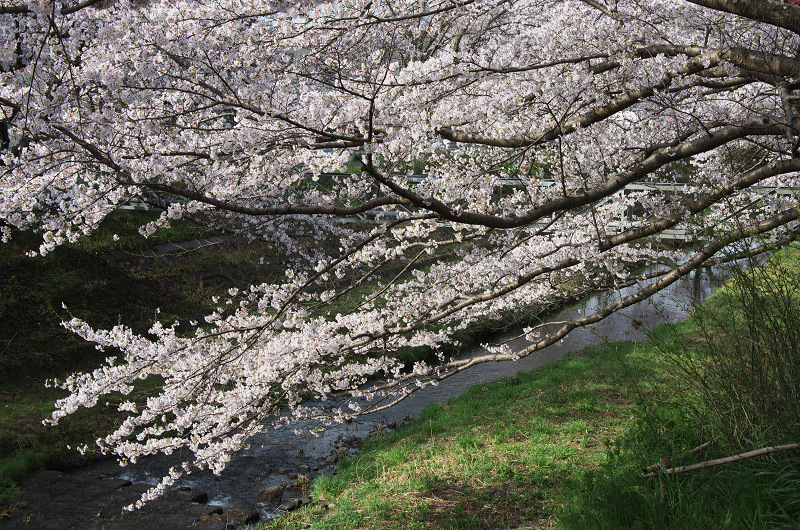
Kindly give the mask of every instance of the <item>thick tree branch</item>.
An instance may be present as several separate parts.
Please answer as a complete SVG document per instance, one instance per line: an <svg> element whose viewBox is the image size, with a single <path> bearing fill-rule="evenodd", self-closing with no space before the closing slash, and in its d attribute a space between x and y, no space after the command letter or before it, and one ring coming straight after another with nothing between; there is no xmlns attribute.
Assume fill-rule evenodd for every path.
<svg viewBox="0 0 800 530"><path fill-rule="evenodd" d="M674 474L706 468L739 461L776 452L796 449L800 448L800 444L794 443L771 447L766 447L751 451L713 460L702 462L695 464L647 472L641 475L642 478L650 478L655 477L661 474Z"/></svg>
<svg viewBox="0 0 800 530"><path fill-rule="evenodd" d="M656 45L638 49L636 55L643 58L662 54L674 56L683 54L691 58L683 68L665 74L658 84L630 90L606 104L594 108L551 128L533 133L528 133L506 138L496 138L458 131L448 127L438 128L437 133L444 139L461 143L513 148L527 147L545 144L560 136L569 134L580 128L584 128L602 121L632 106L643 99L652 96L656 91L668 88L675 79L699 73L722 61L727 61L747 71L759 72L766 75L795 79L800 75L800 60L787 56L759 53L743 48L728 48L720 50L711 50L695 46ZM620 65L617 61L609 63L603 71Z"/></svg>
<svg viewBox="0 0 800 530"><path fill-rule="evenodd" d="M800 33L800 6L787 2L779 4L764 0L687 0L692 3L706 8L738 15L744 18L769 24L786 29L795 33Z"/></svg>
<svg viewBox="0 0 800 530"><path fill-rule="evenodd" d="M63 15L74 13L83 9L105 1L107 0L84 0L73 5L63 7L58 11ZM33 12L27 4L18 4L16 5L0 6L0 15L5 14L28 14Z"/></svg>
<svg viewBox="0 0 800 530"><path fill-rule="evenodd" d="M719 60L719 54L710 54L690 58L685 66L675 71L665 73L659 83L629 90L622 95L605 104L596 107L564 122L545 130L533 133L527 133L507 138L495 138L456 131L448 127L438 128L437 133L444 139L461 143L468 143L499 147L516 148L540 145L554 140L560 136L569 134L580 128L586 128L630 107L643 99L653 95L658 90L662 90L670 86L674 79L700 71Z"/></svg>
<svg viewBox="0 0 800 530"><path fill-rule="evenodd" d="M531 224L546 216L562 211L588 205L609 196L630 184L646 177L656 170L672 162L710 151L735 139L751 136L783 134L786 127L781 120L766 118L751 118L739 124L719 128L707 135L683 142L675 146L661 148L653 152L639 163L608 179L605 184L594 187L579 195L561 197L531 209L527 214L517 217L504 217L472 212L455 212L442 202L432 198L423 198L385 177L373 167L365 165L365 170L377 180L398 195L407 199L416 206L437 213L444 219L459 223L479 225L495 228L512 228Z"/></svg>
<svg viewBox="0 0 800 530"><path fill-rule="evenodd" d="M800 171L800 160L796 159L787 162L775 161L745 174L733 184L723 187L694 201L685 208L685 213L692 215L698 214L723 198L729 197L736 192L747 188L764 180L778 175ZM617 245L660 233L685 221L685 216L676 216L675 218L659 220L642 227L633 228L614 236L606 238L599 246L600 250L605 251Z"/></svg>

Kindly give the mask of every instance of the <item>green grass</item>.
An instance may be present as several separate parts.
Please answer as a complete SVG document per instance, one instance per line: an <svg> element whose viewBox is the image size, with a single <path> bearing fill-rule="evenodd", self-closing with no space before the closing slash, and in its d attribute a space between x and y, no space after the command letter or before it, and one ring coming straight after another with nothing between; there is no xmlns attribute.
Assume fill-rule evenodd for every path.
<svg viewBox="0 0 800 530"><path fill-rule="evenodd" d="M562 518L566 528L800 528L800 503L797 493L800 482L800 455L793 451L688 473L642 480L639 476L640 469L657 461L660 457L678 455L703 442L713 441L712 447L700 456L685 460L680 465L735 454L751 449L800 441L800 340L800 319L797 312L800 289L800 252L796 246L772 255L767 266L734 272L732 279L684 323L677 326L661 326L652 341L664 360L660 365L664 381L677 390L672 400L645 402L632 425L617 438L607 464L586 478L587 482Z"/></svg>
<svg viewBox="0 0 800 530"><path fill-rule="evenodd" d="M635 344L612 344L590 349L538 370L473 388L460 397L425 409L420 418L387 436L375 435L365 444L363 455L342 462L338 475L316 479L312 492L317 506L277 522L275 527L298 528L378 528L434 527L441 528L502 528L528 525L553 526L555 515L568 498L563 493L579 486L581 473L605 462L606 440L630 420L639 393L652 390L641 381L651 358Z"/></svg>
<svg viewBox="0 0 800 530"><path fill-rule="evenodd" d="M710 528L753 529L797 529L799 511L797 489L800 484L800 469L796 457L783 456L771 461L746 462L684 476L664 477L649 480L635 479L639 471L632 462L624 463L620 457L631 458L624 452L595 473L587 477L583 492L572 501L561 518L562 527L578 529L647 529L658 528L681 529Z"/></svg>

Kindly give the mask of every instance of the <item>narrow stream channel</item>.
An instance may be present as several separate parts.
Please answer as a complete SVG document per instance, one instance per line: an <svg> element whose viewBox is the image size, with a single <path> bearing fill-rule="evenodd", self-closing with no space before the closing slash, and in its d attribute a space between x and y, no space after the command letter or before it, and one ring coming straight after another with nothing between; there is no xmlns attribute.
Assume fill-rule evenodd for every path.
<svg viewBox="0 0 800 530"><path fill-rule="evenodd" d="M151 527L144 519L154 514L162 523L161 527L226 528L225 523L237 522L225 516L237 511L248 514L238 522L269 519L277 516L281 502L264 502L263 490L296 482L299 476L313 477L335 472L335 462L339 455L356 453L352 440L367 437L379 424L388 425L416 415L427 405L457 396L476 384L515 375L518 371L528 371L558 359L569 352L606 341L641 340L646 338L647 331L660 323L679 321L687 317L694 303L704 300L721 282L713 270L696 271L648 300L622 310L593 326L574 330L563 341L520 360L479 365L448 379L437 386L426 387L390 410L362 417L350 423L332 427L318 437L297 438L293 431L305 425L293 425L256 436L248 449L237 455L219 477L207 472L195 472L179 481L185 492L176 505L174 497L152 502L143 510L120 517L121 503L135 501L136 495L122 495L117 492L127 489L140 495L146 484L155 485L170 467L182 462L181 455L150 457L133 466L118 468L107 462L79 469L71 473L55 475L33 481L22 495L27 505L5 521L0 520L0 527L19 528L138 528ZM554 315L552 319L563 320L589 313L630 292L629 290L609 291L594 295ZM80 489L84 483L93 486L92 509L88 511L69 506L70 502L82 503ZM47 493L47 488L69 488L61 483L72 483L71 502ZM165 516L178 512L189 514L182 521L197 521L190 523L163 524ZM190 509L182 507L200 495L202 506ZM109 494L96 494L98 484L114 486ZM508 344L518 350L527 344L524 339L514 339ZM40 524L31 526L24 521L34 516ZM503 341L514 335L498 338Z"/></svg>

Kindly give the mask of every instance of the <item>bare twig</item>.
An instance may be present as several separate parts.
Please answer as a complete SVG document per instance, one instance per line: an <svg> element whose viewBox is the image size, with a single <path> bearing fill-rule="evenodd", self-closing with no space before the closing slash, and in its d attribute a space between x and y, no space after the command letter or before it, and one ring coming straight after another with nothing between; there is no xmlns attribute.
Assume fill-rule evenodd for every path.
<svg viewBox="0 0 800 530"><path fill-rule="evenodd" d="M708 448L711 444L711 442L707 442L703 444L678 457L671 461L679 461L701 452ZM661 458L662 462L657 463L648 467L643 470L643 473L647 473L660 470L665 466L661 463L666 459L662 459ZM668 457L666 464L668 466L670 465L670 460Z"/></svg>

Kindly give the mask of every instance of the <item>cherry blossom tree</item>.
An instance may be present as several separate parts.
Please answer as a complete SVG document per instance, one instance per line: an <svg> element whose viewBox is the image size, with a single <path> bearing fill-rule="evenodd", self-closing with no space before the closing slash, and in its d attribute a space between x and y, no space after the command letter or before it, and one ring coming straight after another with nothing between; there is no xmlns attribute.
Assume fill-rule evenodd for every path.
<svg viewBox="0 0 800 530"><path fill-rule="evenodd" d="M403 0L277 1L20 0L0 3L0 227L5 242L18 229L41 232L39 255L91 233L107 215L135 196L164 207L160 220L140 227L145 237L182 216L295 250L294 235L303 230L340 241L338 253L309 253L279 281L236 290L188 334L172 323L155 323L146 336L122 326L99 331L76 319L64 325L112 355L97 371L73 375L62 383L72 394L58 403L52 422L113 392L129 393L136 381L156 376L163 380L160 394L144 403L125 403L129 418L98 446L126 462L149 454L189 448L194 456L149 496L194 466L219 471L251 435L292 419L318 416L312 398L361 393L369 377L386 382L369 388L381 408L476 364L523 357L660 290L741 242L755 252L790 242L797 233L798 203L791 191L799 176L800 5L776 0ZM454 332L480 320L573 296L577 289L637 285L635 292L578 319L526 328L530 346L516 353L500 347L483 356L403 366L394 352L420 345L442 352ZM369 291L358 306L343 312L325 309L357 287ZM404 262L403 274L371 280L387 264ZM695 242L678 248L663 241L672 230ZM345 221L367 214L371 220L358 230ZM320 185L320 174L337 171L334 184ZM333 414L332 421L360 411L356 405ZM343 171L354 158L360 160L359 172ZM447 249L457 260L436 260ZM408 178L416 167L425 178Z"/></svg>

